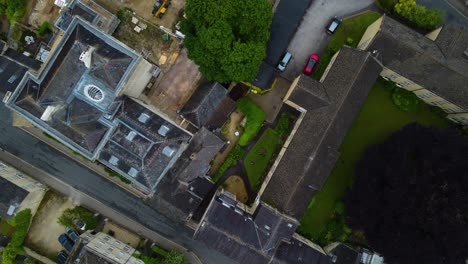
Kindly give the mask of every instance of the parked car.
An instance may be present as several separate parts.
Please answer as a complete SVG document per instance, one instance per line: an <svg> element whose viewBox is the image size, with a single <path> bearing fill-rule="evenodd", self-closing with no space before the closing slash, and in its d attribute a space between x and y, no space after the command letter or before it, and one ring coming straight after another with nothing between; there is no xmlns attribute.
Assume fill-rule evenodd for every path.
<svg viewBox="0 0 468 264"><path fill-rule="evenodd" d="M330 23L326 29L327 33L329 34L333 34L341 23L342 23L342 19L335 16Z"/></svg>
<svg viewBox="0 0 468 264"><path fill-rule="evenodd" d="M308 74L307 75L311 74L315 66L319 61L319 56L316 54L311 54L304 68L304 74Z"/></svg>
<svg viewBox="0 0 468 264"><path fill-rule="evenodd" d="M66 234L75 244L79 238L79 233L74 230L73 230L68 227L66 227Z"/></svg>
<svg viewBox="0 0 468 264"><path fill-rule="evenodd" d="M57 254L57 259L60 264L66 264L66 262L68 258L68 254L64 251L63 250L61 251Z"/></svg>
<svg viewBox="0 0 468 264"><path fill-rule="evenodd" d="M277 66L277 69L281 71L282 73L285 70L288 64L292 58L292 54L290 52L286 52L283 56L280 62Z"/></svg>
<svg viewBox="0 0 468 264"><path fill-rule="evenodd" d="M58 238L58 240L65 250L69 253L72 251L74 244L74 243L67 235L63 234L61 234Z"/></svg>

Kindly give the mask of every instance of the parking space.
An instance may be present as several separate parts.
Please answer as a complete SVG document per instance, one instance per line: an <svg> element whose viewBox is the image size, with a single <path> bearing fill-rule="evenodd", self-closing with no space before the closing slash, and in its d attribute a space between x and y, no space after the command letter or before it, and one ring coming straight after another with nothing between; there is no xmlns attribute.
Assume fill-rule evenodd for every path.
<svg viewBox="0 0 468 264"><path fill-rule="evenodd" d="M329 40L330 36L326 34L325 29L328 24L334 16L345 17L350 16L366 9L376 9L373 5L374 0L355 0L351 1L347 0L314 0L304 16L302 21L293 38L290 42L287 50L291 52L293 57L284 73L282 74L285 79L292 80L301 73L308 59L308 56L313 53L321 54L324 50Z"/></svg>

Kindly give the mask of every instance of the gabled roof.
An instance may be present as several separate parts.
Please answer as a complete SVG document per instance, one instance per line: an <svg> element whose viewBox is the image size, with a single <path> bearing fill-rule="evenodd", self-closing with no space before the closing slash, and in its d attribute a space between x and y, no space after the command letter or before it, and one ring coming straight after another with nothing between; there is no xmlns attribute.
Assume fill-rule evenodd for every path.
<svg viewBox="0 0 468 264"><path fill-rule="evenodd" d="M222 193L217 197L215 197L207 210L198 230L195 233L194 238L203 242L209 246L240 263L265 263L272 258L275 253L276 247L284 240L289 240L293 235L298 224L298 222L279 213L279 212L265 204L260 204L252 216L235 205L237 203L224 193Z"/></svg>
<svg viewBox="0 0 468 264"><path fill-rule="evenodd" d="M202 127L194 136L187 148L179 159L175 166L175 170L174 173L179 180L186 182L190 182L196 178L205 176L210 168L210 163L218 152L219 152L225 143L224 141L204 127Z"/></svg>
<svg viewBox="0 0 468 264"><path fill-rule="evenodd" d="M462 108L468 111L468 59L464 57L463 52L468 46L468 29L460 26L444 26L435 42L426 37L416 32L387 16L384 16L380 30L371 42L368 48L369 51L377 51L380 60L384 66L392 70Z"/></svg>
<svg viewBox="0 0 468 264"><path fill-rule="evenodd" d="M382 69L375 59L369 53L347 47L343 47L339 52L336 59L322 83L311 80L304 81L300 79L310 78L301 74L298 84L291 94L288 100L304 108L303 118L298 128L266 187L261 199L282 212L298 219L302 217L314 193L320 190L333 169L339 156L339 148L348 130L351 126L375 81ZM326 93L328 103L317 98L325 98Z"/></svg>
<svg viewBox="0 0 468 264"><path fill-rule="evenodd" d="M284 241L279 245L277 249L274 257L271 264L332 264L330 257L302 242L294 237L289 241Z"/></svg>
<svg viewBox="0 0 468 264"><path fill-rule="evenodd" d="M228 92L222 85L216 82L206 82L200 85L184 106L178 113L194 125L199 128L205 125L211 129L219 128L217 127L212 128L210 123L217 124L222 123L221 126L227 119L228 115L234 108L234 101L227 96ZM221 119L221 123L220 121L216 119Z"/></svg>

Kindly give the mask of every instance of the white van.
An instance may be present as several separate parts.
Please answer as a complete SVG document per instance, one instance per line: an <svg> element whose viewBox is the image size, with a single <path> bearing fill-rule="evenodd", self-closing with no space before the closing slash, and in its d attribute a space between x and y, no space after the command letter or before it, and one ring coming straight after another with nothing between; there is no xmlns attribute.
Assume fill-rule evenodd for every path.
<svg viewBox="0 0 468 264"><path fill-rule="evenodd" d="M277 69L281 71L282 73L285 70L292 57L292 54L290 52L286 52L282 58L279 64L278 63Z"/></svg>

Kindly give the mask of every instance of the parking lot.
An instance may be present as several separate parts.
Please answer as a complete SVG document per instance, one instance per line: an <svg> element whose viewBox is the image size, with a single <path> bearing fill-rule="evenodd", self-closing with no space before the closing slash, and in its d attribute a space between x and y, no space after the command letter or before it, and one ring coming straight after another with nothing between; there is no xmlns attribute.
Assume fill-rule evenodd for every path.
<svg viewBox="0 0 468 264"><path fill-rule="evenodd" d="M290 42L287 50L292 53L292 59L282 76L291 81L301 73L310 54L315 53L320 54L324 51L329 40L330 36L326 34L325 29L328 24L334 16L347 17L367 9L376 9L373 5L374 0L314 0L304 16L302 21L293 38Z"/></svg>

